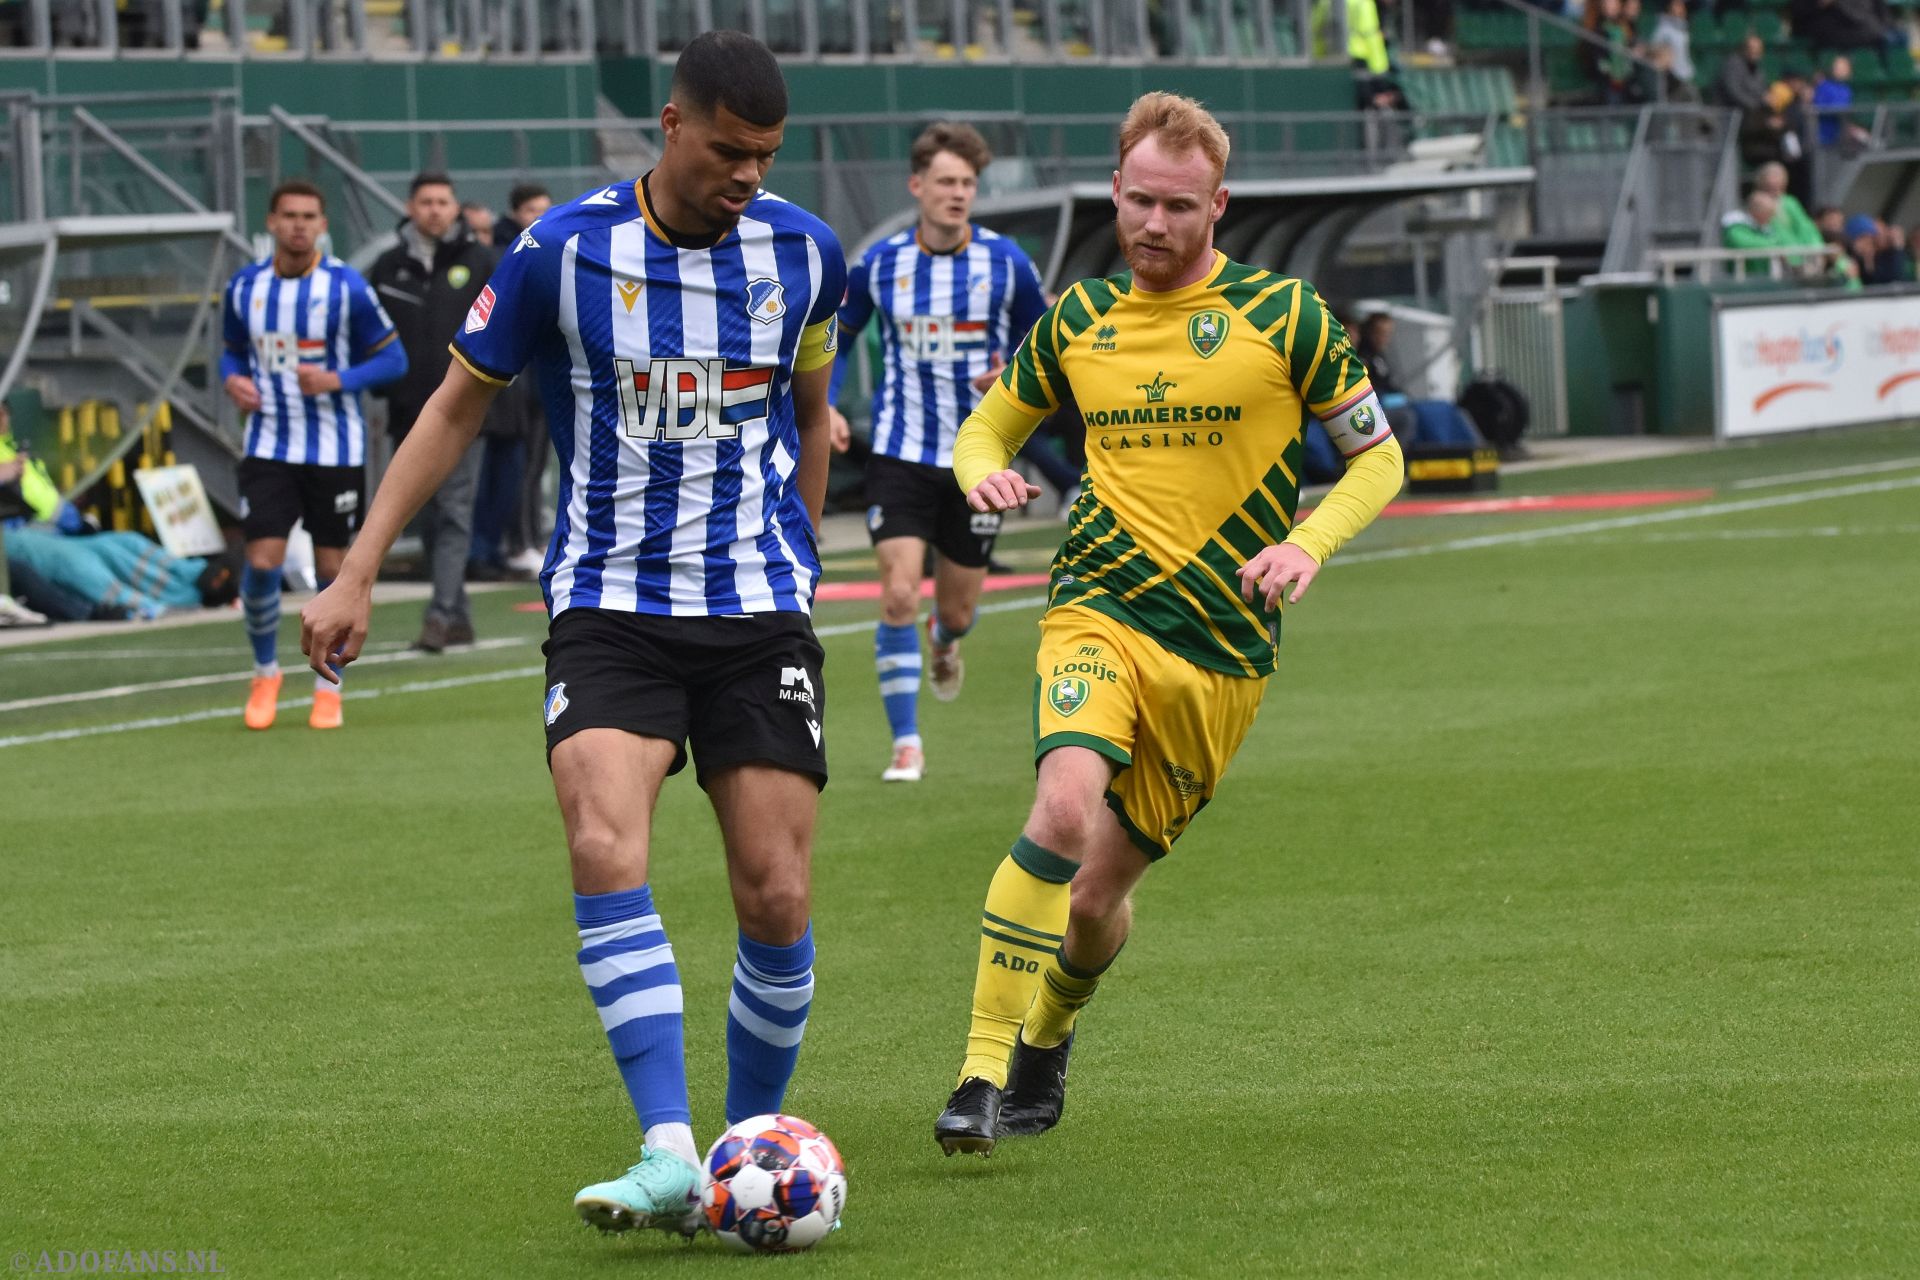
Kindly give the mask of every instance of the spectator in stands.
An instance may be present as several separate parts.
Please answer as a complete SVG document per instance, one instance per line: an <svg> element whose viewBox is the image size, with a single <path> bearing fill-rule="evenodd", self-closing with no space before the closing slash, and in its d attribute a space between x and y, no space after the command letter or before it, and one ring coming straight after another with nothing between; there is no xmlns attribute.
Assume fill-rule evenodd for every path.
<svg viewBox="0 0 1920 1280"><path fill-rule="evenodd" d="M1362 110L1395 110L1404 108L1404 97L1391 75L1392 63L1376 0L1339 0L1344 6L1347 35L1347 55L1355 73L1357 107ZM1315 55L1325 57L1329 52L1332 0L1314 0L1309 17Z"/></svg>
<svg viewBox="0 0 1920 1280"><path fill-rule="evenodd" d="M451 357L448 344L477 300L498 259L492 247L477 240L461 217L452 182L444 173L417 174L411 184L406 219L399 228L400 243L379 256L370 276L396 326L409 359L408 375L384 389L389 403L389 431L397 442L406 435L445 376ZM436 654L452 644L472 643L474 635L464 580L471 542L473 509L484 445L477 439L419 515L434 588L414 648Z"/></svg>
<svg viewBox="0 0 1920 1280"><path fill-rule="evenodd" d="M495 221L492 234L492 244L497 248L504 249L510 246L524 230L546 212L553 202L548 189L538 184L528 183L517 185L509 192L507 214Z"/></svg>
<svg viewBox="0 0 1920 1280"><path fill-rule="evenodd" d="M519 487L506 511L496 562L509 574L538 572L544 559L546 536L543 476L551 449L535 374L531 370L497 397L495 412L511 416L520 423L523 463ZM543 216L553 203L547 187L523 182L509 192L507 213L496 221L492 243L503 251L512 245L522 231ZM492 519L489 513L477 511L476 518Z"/></svg>
<svg viewBox="0 0 1920 1280"><path fill-rule="evenodd" d="M1690 29L1686 0L1668 0L1657 21L1648 42L1648 57L1667 76L1666 95L1670 101L1699 102L1699 94L1695 83L1696 69L1691 56Z"/></svg>
<svg viewBox="0 0 1920 1280"><path fill-rule="evenodd" d="M460 213L474 240L484 245L492 245L496 218L494 212L484 203L477 201L469 201L461 205Z"/></svg>
<svg viewBox="0 0 1920 1280"><path fill-rule="evenodd" d="M1898 265L1897 275L1900 282L1910 283L1920 279L1920 265L1916 261L1907 230L1893 223L1887 223L1884 233L1888 250L1894 256Z"/></svg>
<svg viewBox="0 0 1920 1280"><path fill-rule="evenodd" d="M1776 197L1781 228L1781 236L1784 243L1817 247L1823 243L1822 233L1799 199L1788 190L1788 169L1783 163L1775 161L1761 165L1754 174L1754 188Z"/></svg>
<svg viewBox="0 0 1920 1280"><path fill-rule="evenodd" d="M1844 246L1844 230L1846 219L1845 211L1838 206L1828 205L1819 208L1814 215L1814 223L1821 235L1823 243Z"/></svg>
<svg viewBox="0 0 1920 1280"><path fill-rule="evenodd" d="M1723 61L1714 85L1714 99L1721 105L1739 110L1741 114L1739 138L1742 158L1750 163L1762 163L1782 156L1782 137L1786 130L1786 117L1769 101L1769 85L1762 68L1765 46L1757 32L1748 31L1739 49L1730 52Z"/></svg>
<svg viewBox="0 0 1920 1280"><path fill-rule="evenodd" d="M1354 349L1365 367L1397 439L1404 445L1412 443L1418 432L1418 418L1407 395L1395 379L1389 353L1395 322L1390 312L1382 310L1369 313L1357 328L1358 339Z"/></svg>
<svg viewBox="0 0 1920 1280"><path fill-rule="evenodd" d="M1845 155L1856 154L1870 145L1871 137L1868 131L1845 114L1854 102L1854 91L1851 84L1852 60L1845 54L1834 54L1826 74L1814 88L1812 101L1818 116L1818 136L1822 147L1837 148Z"/></svg>
<svg viewBox="0 0 1920 1280"><path fill-rule="evenodd" d="M1793 32L1797 38L1818 50L1834 49L1887 48L1903 41L1885 0L1793 0L1789 12Z"/></svg>
<svg viewBox="0 0 1920 1280"><path fill-rule="evenodd" d="M1605 44L1583 41L1580 50L1604 104L1610 106L1628 105L1639 100L1640 96L1635 83L1637 69L1632 55L1635 44L1634 32L1620 0L1598 0L1589 10L1589 30Z"/></svg>
<svg viewBox="0 0 1920 1280"><path fill-rule="evenodd" d="M1891 230L1869 214L1854 214L1847 219L1844 232L1848 254L1857 265L1861 282L1866 285L1894 284L1903 283L1912 277L1913 262L1906 250L1904 235L1892 235Z"/></svg>
<svg viewBox="0 0 1920 1280"><path fill-rule="evenodd" d="M1778 215L1779 201L1772 193L1756 188L1748 196L1743 209L1730 212L1722 220L1722 243L1725 248L1738 250L1774 249L1788 244ZM1744 276L1763 277L1771 273L1770 260L1757 258L1739 263L1738 273Z"/></svg>

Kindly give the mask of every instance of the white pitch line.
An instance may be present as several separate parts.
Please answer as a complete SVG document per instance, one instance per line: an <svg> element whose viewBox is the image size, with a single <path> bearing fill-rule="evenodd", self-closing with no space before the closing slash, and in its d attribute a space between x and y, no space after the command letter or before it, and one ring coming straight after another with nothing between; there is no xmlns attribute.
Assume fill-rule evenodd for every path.
<svg viewBox="0 0 1920 1280"><path fill-rule="evenodd" d="M128 696L144 693L231 683L248 679L252 672L243 671L131 684L0 702L0 712L21 710ZM422 651L406 650L401 652L372 654L356 660L361 664L380 664L417 660L430 656ZM487 650L530 643L527 638L514 637L478 641L467 647L473 650Z"/></svg>
<svg viewBox="0 0 1920 1280"><path fill-rule="evenodd" d="M0 749L132 730L171 727L191 723L236 717L238 713L231 705L185 713L0 738ZM544 667L524 667L369 689L350 687L343 698L353 702L390 695L422 693L543 675ZM989 602L979 606L978 613L985 614L1036 608L1046 602L1044 596L1025 596L1013 599ZM816 636L835 637L870 631L874 623L865 621L818 628ZM283 711L310 705L310 697L282 700L277 706ZM494 641L493 648L509 642Z"/></svg>
<svg viewBox="0 0 1920 1280"><path fill-rule="evenodd" d="M1798 540L1807 538L1880 537L1920 534L1920 523L1876 526L1819 526L1797 529L1772 528L1766 529L1705 530L1654 532L1616 536L1596 536L1592 542L1621 545L1715 541L1778 540Z"/></svg>
<svg viewBox="0 0 1920 1280"><path fill-rule="evenodd" d="M243 646L237 643L216 648L194 648L180 649L158 648L67 650L51 652L31 651L0 653L0 670L15 663L69 661L169 659L180 658L232 658ZM407 643L400 641L371 643L366 649L377 653L404 649Z"/></svg>
<svg viewBox="0 0 1920 1280"><path fill-rule="evenodd" d="M1875 474L1920 468L1920 456L1873 463L1858 464L1785 474L1747 478L1733 482L1728 488L1735 491L1860 475Z"/></svg>
<svg viewBox="0 0 1920 1280"><path fill-rule="evenodd" d="M1359 552L1341 557L1340 564L1367 563L1424 556L1446 552L1528 544L1540 541L1803 504L1809 502L1920 487L1920 476L1916 476L1721 503L1714 503L1534 529L1448 540L1437 543Z"/></svg>
<svg viewBox="0 0 1920 1280"><path fill-rule="evenodd" d="M1920 487L1918 476L1722 503L1717 503L1530 530L1457 539L1426 545L1356 553L1341 558L1341 564L1376 562L1457 551L1519 545L1558 538L1803 504L1809 502ZM0 738L1 748L135 729L160 727L233 715L231 707L192 713L76 729ZM369 698L388 693L419 692L539 674L544 669L531 667L389 688L349 691L348 698ZM1031 596L981 605L979 611L984 614L1036 607L1045 597ZM855 634L873 626L870 621L822 627L815 634L826 637ZM303 706L304 699L281 705Z"/></svg>

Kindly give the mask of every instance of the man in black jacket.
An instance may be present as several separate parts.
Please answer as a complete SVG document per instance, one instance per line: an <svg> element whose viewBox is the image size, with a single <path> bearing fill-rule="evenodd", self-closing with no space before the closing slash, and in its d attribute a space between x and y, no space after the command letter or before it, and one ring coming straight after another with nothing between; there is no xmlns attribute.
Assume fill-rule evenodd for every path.
<svg viewBox="0 0 1920 1280"><path fill-rule="evenodd" d="M449 345L487 281L498 259L494 249L474 238L461 216L452 182L445 174L421 173L412 180L405 222L399 228L400 243L376 260L370 278L397 329L409 360L408 375L384 389L389 405L389 431L397 443L406 434L445 375L450 362ZM483 447L477 440L419 515L431 572L433 590L415 648L437 653L451 644L472 643L474 635L464 581L471 540L476 487Z"/></svg>

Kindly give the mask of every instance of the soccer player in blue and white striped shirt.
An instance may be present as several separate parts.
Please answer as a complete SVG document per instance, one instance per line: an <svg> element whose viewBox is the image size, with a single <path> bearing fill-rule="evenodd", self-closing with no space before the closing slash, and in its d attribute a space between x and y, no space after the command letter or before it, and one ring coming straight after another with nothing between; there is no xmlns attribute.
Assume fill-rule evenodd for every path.
<svg viewBox="0 0 1920 1280"><path fill-rule="evenodd" d="M986 142L970 125L937 122L923 131L910 149L909 191L921 210L916 226L873 245L849 274L849 293L840 313L841 329L850 336L877 318L883 358L872 407L872 455L868 471L868 523L882 582L881 618L874 636L879 686L894 742L884 781L917 781L923 776L925 757L916 714L922 655L916 621L927 547L935 549L934 606L927 621L933 693L944 702L958 696L963 675L958 640L971 628L1001 516L970 511L952 475L952 448L960 424L1047 305L1036 268L1015 242L969 222L981 172L992 159Z"/></svg>
<svg viewBox="0 0 1920 1280"><path fill-rule="evenodd" d="M220 368L227 395L247 417L239 476L246 555L240 594L256 668L243 718L250 729L266 729L274 723L282 678L276 653L283 562L290 530L301 520L313 540L316 575L323 587L337 572L363 503L366 428L358 393L404 375L408 361L390 320L365 280L352 268L318 249L327 226L322 193L310 183L291 180L271 193L266 226L276 245L271 257L242 268L227 285L223 307L224 347ZM343 721L337 685L317 679L309 722L313 728L338 728Z"/></svg>
<svg viewBox="0 0 1920 1280"><path fill-rule="evenodd" d="M721 825L739 930L727 1027L727 1121L780 1110L805 1029L813 986L809 862L818 791L824 782L822 654L810 623L830 435L827 396L846 269L837 240L818 218L758 188L782 140L788 99L779 67L764 45L738 32L710 32L687 44L675 69L659 164L637 182L608 187L554 208L523 231L474 305L453 345L456 361L398 452L337 582L304 611L303 644L317 670L353 659L365 639L372 582L387 548L474 437L494 393L530 363L536 366L561 473L558 519L541 576L551 616L544 715L550 768L569 840L582 971L645 1135L643 1157L623 1176L584 1188L573 1202L581 1217L610 1231L646 1225L691 1233L701 1176L684 1072L681 985L668 935L648 885L650 815L662 781L692 758Z"/></svg>

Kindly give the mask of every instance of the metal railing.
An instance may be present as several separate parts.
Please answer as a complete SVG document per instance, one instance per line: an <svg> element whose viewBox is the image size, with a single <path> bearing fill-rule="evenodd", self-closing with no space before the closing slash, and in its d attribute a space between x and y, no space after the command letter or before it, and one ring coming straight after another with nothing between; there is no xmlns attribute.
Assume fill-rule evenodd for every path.
<svg viewBox="0 0 1920 1280"><path fill-rule="evenodd" d="M1770 246L1750 249L1700 248L1659 250L1651 253L1651 262L1663 285L1673 285L1682 278L1682 273L1695 282L1710 283L1718 281L1721 267L1727 267L1731 279L1755 279L1748 267L1755 265L1764 266L1766 279L1777 281L1792 279L1815 280L1823 277L1844 252L1839 245L1824 244L1817 246Z"/></svg>
<svg viewBox="0 0 1920 1280"><path fill-rule="evenodd" d="M1734 197L1739 169L1738 141L1739 113L1728 109L1670 105L1644 108L1639 113L1601 264L1602 273L1614 273L1640 269L1654 250L1679 243L1710 246L1717 237L1719 219Z"/></svg>
<svg viewBox="0 0 1920 1280"><path fill-rule="evenodd" d="M1160 60L1262 64L1307 61L1311 0L20 0L0 6L0 57L147 51L227 57L306 57L342 54L403 58L453 57L578 58L609 55L671 57L700 31L726 27L750 31L786 58L1043 63ZM1344 43L1342 5L1331 12L1335 48Z"/></svg>
<svg viewBox="0 0 1920 1280"><path fill-rule="evenodd" d="M1539 273L1538 285L1499 285L1485 293L1473 346L1475 368L1510 381L1527 398L1531 412L1530 431L1536 436L1564 436L1568 429L1566 353L1561 304L1573 291L1556 282L1561 259L1551 256L1497 258L1486 265L1496 280L1509 273Z"/></svg>

